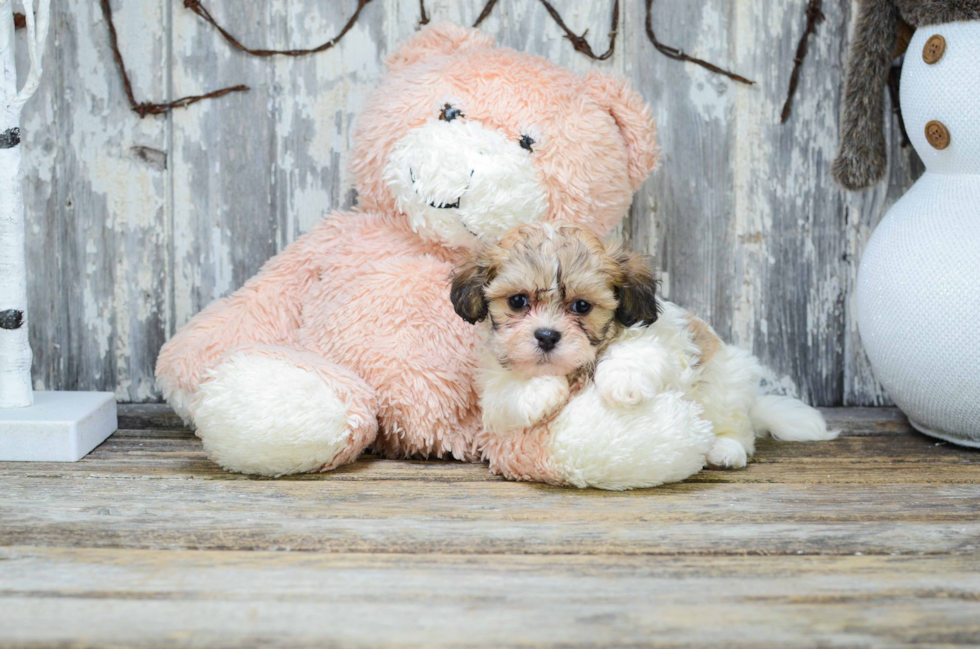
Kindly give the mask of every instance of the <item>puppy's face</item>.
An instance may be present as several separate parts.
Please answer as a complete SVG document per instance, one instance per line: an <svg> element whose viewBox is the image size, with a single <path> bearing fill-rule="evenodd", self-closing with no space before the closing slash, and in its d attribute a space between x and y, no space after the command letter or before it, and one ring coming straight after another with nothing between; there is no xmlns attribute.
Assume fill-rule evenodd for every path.
<svg viewBox="0 0 980 649"><path fill-rule="evenodd" d="M656 282L645 257L616 248L608 248L591 232L581 227L568 225L530 224L508 232L497 245L488 245L475 252L457 268L454 274L451 298L458 314L472 324L489 318L489 343L500 364L526 376L566 375L590 366L621 327L639 323L650 324L657 319Z"/></svg>

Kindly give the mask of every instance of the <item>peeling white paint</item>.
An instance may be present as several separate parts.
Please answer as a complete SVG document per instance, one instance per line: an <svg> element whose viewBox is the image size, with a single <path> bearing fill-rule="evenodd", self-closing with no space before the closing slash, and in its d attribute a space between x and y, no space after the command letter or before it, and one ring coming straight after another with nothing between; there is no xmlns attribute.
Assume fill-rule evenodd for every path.
<svg viewBox="0 0 980 649"><path fill-rule="evenodd" d="M213 292L216 297L226 296L232 288L230 271L232 263L231 258L230 249L228 245L223 239L221 228L216 226L213 230L211 239L212 245L212 257L215 274L214 279Z"/></svg>
<svg viewBox="0 0 980 649"><path fill-rule="evenodd" d="M39 351L34 384L50 387L110 387L122 401L157 399L144 347L157 344L213 299L234 290L268 258L311 227L324 211L346 206L353 184L348 170L354 125L381 73L383 58L417 30L418 2L375 0L337 48L312 57L256 59L236 51L194 13L163 0L114 4L117 30L139 100L164 100L245 82L251 90L141 121L128 109L106 41L106 28L97 3L63 0L51 38L69 71L51 73L25 114L27 199L34 214L28 229L29 253L40 260L38 279L31 285L44 318L34 322L35 338L54 342ZM617 50L609 62L592 62L574 50L537 0L502 1L482 27L504 44L540 54L580 72L596 69L629 76L655 109L664 146L663 167L640 191L627 232L635 245L661 257L663 296L695 307L738 344L760 352L777 371L771 381L792 393L813 394L844 364L845 398L856 404L883 399L864 361L851 312L852 278L873 223L904 186L882 186L864 196L842 198L825 174L836 149L841 43L852 6L825 4L826 19L812 42L790 125L777 124L793 54L803 23L803 6L792 0L705 0L699 3L653 3L664 41L757 80L756 87L741 86L694 65L670 61L655 52L643 31L643 2L623 3ZM310 47L337 33L355 5L298 0L271 0L267 3L225 3L211 7L219 20L251 46ZM607 48L611 2L564 0L558 8L573 31L584 32L597 53ZM427 0L430 19L473 23L485 0ZM156 169L131 155L132 146L146 146L166 154L166 169ZM67 334L57 328L69 321L76 346L69 348ZM788 326L801 326L798 340L784 340ZM846 349L835 351L830 343L842 330ZM65 377L68 352L80 372ZM100 377L102 367L117 365L116 377ZM809 285L786 270L808 271ZM75 280L63 302L63 277ZM896 155L897 178L909 163Z"/></svg>

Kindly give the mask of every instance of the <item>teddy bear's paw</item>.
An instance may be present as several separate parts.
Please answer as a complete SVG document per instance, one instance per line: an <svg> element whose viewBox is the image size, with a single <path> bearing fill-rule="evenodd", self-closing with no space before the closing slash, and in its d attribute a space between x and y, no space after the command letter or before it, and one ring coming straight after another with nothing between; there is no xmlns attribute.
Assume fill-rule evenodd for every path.
<svg viewBox="0 0 980 649"><path fill-rule="evenodd" d="M193 413L199 436L212 459L228 471L273 476L313 471L331 463L347 447L352 431L363 424L358 417L352 417L347 404L324 376L308 368L301 367L285 358L251 352L237 352L230 355L216 367L207 371L194 397Z"/></svg>
<svg viewBox="0 0 980 649"><path fill-rule="evenodd" d="M701 407L678 391L666 390L634 407L627 408L606 406L594 385L590 385L571 399L550 427L552 435L547 447L554 470L567 483L575 486L617 490L651 487L685 479L704 468L705 458L715 441L712 424L701 417Z"/></svg>
<svg viewBox="0 0 980 649"><path fill-rule="evenodd" d="M545 420L559 410L567 400L569 395L569 385L567 379L562 376L544 376L534 378L529 381L519 400L519 406L522 417L522 423L526 426L531 426Z"/></svg>
<svg viewBox="0 0 980 649"><path fill-rule="evenodd" d="M167 403L181 419L185 425L193 428L194 424L191 409L194 393L180 389L166 376L158 376L156 380L159 387Z"/></svg>
<svg viewBox="0 0 980 649"><path fill-rule="evenodd" d="M645 374L636 370L632 363L613 361L607 361L599 364L595 373L595 384L601 398L608 406L632 406L652 397L659 392L659 388L651 378Z"/></svg>
<svg viewBox="0 0 980 649"><path fill-rule="evenodd" d="M737 469L744 468L747 464L747 453L743 446L735 440L727 437L718 437L713 446L706 456L708 465L714 468L729 469Z"/></svg>

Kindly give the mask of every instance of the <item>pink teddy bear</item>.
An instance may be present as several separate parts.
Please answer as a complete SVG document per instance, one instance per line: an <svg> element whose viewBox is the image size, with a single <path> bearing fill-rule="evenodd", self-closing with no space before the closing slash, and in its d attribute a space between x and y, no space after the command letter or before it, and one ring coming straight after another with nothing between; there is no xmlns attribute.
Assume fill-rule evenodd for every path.
<svg viewBox="0 0 980 649"><path fill-rule="evenodd" d="M360 118L352 164L360 204L351 212L333 213L268 263L237 292L210 305L182 328L160 353L155 374L169 404L197 430L210 457L227 470L270 476L331 469L353 461L369 447L388 457L449 457L469 461L480 460L481 417L475 383L477 330L456 316L449 298L449 275L461 252L482 239L493 240L515 225L539 221L565 221L584 225L604 236L626 213L634 193L656 164L655 129L649 107L626 81L595 72L582 77L538 57L494 46L492 36L443 22L425 27L387 60L388 71Z"/></svg>

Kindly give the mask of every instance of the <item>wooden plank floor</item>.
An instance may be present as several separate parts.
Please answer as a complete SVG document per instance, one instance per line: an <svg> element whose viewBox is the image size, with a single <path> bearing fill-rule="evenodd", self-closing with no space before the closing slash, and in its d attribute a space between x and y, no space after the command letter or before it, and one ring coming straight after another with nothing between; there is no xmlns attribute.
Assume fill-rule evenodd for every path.
<svg viewBox="0 0 980 649"><path fill-rule="evenodd" d="M841 646L980 645L980 453L937 442L912 432L902 416L892 409L827 410L828 419L846 432L836 442L801 444L762 442L753 464L741 472L706 471L682 484L624 494L506 482L489 475L484 466L444 462L396 462L368 458L331 474L268 480L224 473L208 462L197 439L169 412L158 406L128 406L121 409L121 430L79 464L0 463L0 646L546 646Z"/></svg>

